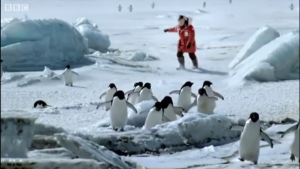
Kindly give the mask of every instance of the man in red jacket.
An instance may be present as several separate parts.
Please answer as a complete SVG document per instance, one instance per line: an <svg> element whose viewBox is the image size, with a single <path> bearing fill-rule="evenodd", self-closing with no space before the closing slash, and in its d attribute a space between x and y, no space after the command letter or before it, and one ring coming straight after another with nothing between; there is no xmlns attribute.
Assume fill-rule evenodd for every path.
<svg viewBox="0 0 300 169"><path fill-rule="evenodd" d="M198 63L196 55L195 56L196 49L195 32L194 28L190 23L190 19L182 15L180 15L178 19L179 24L180 25L172 28L165 29L164 32L179 32L179 36L180 38L178 42L178 48L177 55L178 61L180 65L178 69L185 69L185 61L183 53L188 53L191 60L192 60L193 66L194 69L198 68Z"/></svg>

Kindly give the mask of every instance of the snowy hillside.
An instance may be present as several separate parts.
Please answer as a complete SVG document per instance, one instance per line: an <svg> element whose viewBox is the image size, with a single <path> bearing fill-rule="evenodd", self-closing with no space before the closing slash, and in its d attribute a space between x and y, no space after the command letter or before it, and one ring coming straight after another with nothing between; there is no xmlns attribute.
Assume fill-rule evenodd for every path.
<svg viewBox="0 0 300 169"><path fill-rule="evenodd" d="M289 148L294 137L292 133L281 139L279 133L294 125L299 119L299 7L299 1L260 0L226 1L213 0L207 1L204 8L203 1L182 4L181 0L148 2L136 0L123 1L119 0L102 2L94 0L84 1L23 1L29 4L29 12L10 12L3 10L4 6L13 2L6 0L1 2L1 57L2 61L1 92L1 166L10 169L14 166L36 169L54 169L61 168L86 169L90 168L101 169L175 169L266 168L292 169L299 168L298 159L291 161ZM158 101L169 95L172 99L174 106L178 106L179 95L170 91L179 90L186 81L193 81L192 92L197 95L205 80L211 81L213 90L225 97L215 100L215 108L209 116L198 112L196 107L192 107L189 111L177 116L177 120L170 121L162 116L163 123L149 129L143 129L148 113L155 103L152 99L133 104L137 113L128 108L127 121L123 131L113 131L111 124L111 112L102 107L96 109L97 105L105 100L105 96L100 100L100 95L106 91L110 83L114 83L117 89L125 92L131 90L136 82L151 83L151 91ZM239 131L230 130L231 125L244 125L251 112L259 112L262 128L274 141L274 147L270 148L265 141L260 141L260 155L256 167L252 162L239 162ZM164 29L176 26L178 16L183 14L191 18L196 33L197 49L196 54L200 69L192 69L192 64L188 54L184 54L186 70L177 70L178 64L177 55L178 33L164 33ZM63 71L67 65L71 66L73 78L73 86L66 86ZM44 100L49 106L41 109L32 107L37 100ZM291 2L295 7L294 11L290 9Z"/></svg>

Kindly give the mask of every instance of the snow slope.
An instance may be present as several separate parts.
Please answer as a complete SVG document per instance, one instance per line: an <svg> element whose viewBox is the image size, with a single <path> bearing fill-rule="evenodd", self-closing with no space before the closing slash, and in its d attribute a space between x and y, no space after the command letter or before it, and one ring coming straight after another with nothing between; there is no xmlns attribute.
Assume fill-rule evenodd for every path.
<svg viewBox="0 0 300 169"><path fill-rule="evenodd" d="M46 165L67 168L92 166L105 168L111 159L104 158L105 162L101 162L94 158L89 160L76 159L80 154L82 158L90 156L91 150L97 157L105 150L94 151L91 144L84 139L88 138L103 145L112 150L114 143L119 144L120 150L135 147L145 151L145 145L149 146L152 150L159 147L164 150L133 156L116 156L132 164L138 163L136 168L143 166L151 168L216 168L298 168L299 164L291 162L288 158L288 142L292 137L288 137L279 145L275 145L274 149L263 147L260 161L258 166L239 162L236 155L237 143L229 143L213 141L206 145L202 141L208 136L223 137L228 138L231 134L224 128L229 120L246 119L251 111L257 111L260 115L261 119L266 121L273 120L279 121L287 117L299 120L299 80L294 80L264 83L249 83L243 86L229 86L233 79L228 76L228 65L253 34L257 30L263 25L268 25L283 35L295 30L299 30L299 11L290 11L288 7L291 2L281 1L262 1L256 0L234 1L230 6L227 1L208 0L206 9L201 9L202 2L194 2L182 5L182 1L174 0L171 5L168 1L156 2L156 6L153 10L148 3L139 0L121 1L122 0L100 2L95 0L83 1L62 1L35 1L27 0L31 9L27 12L7 12L1 10L1 17L6 18L24 18L25 13L31 20L57 18L67 23L73 23L78 18L85 17L94 22L92 26L97 26L109 36L111 50L105 54L89 49L87 57L95 60L96 64L74 69L81 75L75 78L74 87L65 87L57 76L62 72L48 65L41 65L39 72L13 72L7 71L2 78L1 89L1 115L9 116L27 111L36 118L35 129L36 129L31 148L27 154L29 158L22 161L1 160L2 164L10 164L17 162L29 165L33 162L42 169ZM99 96L107 87L109 83L115 83L119 89L126 91L132 89L132 85L138 81L151 82L154 95L160 100L172 90L179 89L184 82L189 80L195 82L192 90L195 94L205 79L213 82L213 88L225 97L224 101L218 100L214 118L193 118L188 116L172 123L167 123L146 131L139 128L143 123L144 117L131 116L130 122L133 126L127 126L125 133L116 133L111 130L107 122L108 112L101 109L96 110L95 105L100 101ZM196 31L197 47L197 54L201 70L177 71L176 46L179 35L163 33L163 29L176 25L178 14L185 14L193 18L193 23ZM44 99L51 107L41 110L32 108L34 101ZM61 136L71 147L63 147L56 142L57 136ZM156 56L151 62L137 56ZM191 62L186 54L186 67L191 68ZM196 145L199 141L199 146L180 144L184 141ZM5 3L12 3L8 0L4 0L0 2L3 9ZM117 8L120 3L123 7L122 12L117 12ZM177 95L172 95L173 101L176 106ZM133 5L133 12L128 12L127 7ZM286 126L277 126L277 130L284 130ZM167 134L167 139L162 138L160 134ZM217 117L222 117L223 122L219 123ZM293 1L295 5L299 5L299 1ZM221 128L223 133L213 127ZM209 128L206 124L211 124L213 128ZM115 153L124 155L124 151ZM49 68L42 72L45 66ZM277 135L270 135L277 139ZM170 149L163 149L167 145ZM232 139L236 138L233 132Z"/></svg>

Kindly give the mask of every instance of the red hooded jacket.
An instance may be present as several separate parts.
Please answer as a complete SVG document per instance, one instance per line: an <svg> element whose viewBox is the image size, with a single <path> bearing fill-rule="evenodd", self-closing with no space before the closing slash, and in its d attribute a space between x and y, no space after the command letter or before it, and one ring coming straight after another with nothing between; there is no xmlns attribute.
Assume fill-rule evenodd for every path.
<svg viewBox="0 0 300 169"><path fill-rule="evenodd" d="M189 24L189 25L185 26L187 27L181 28L178 26L171 28L167 29L168 32L179 32L179 35L180 39L178 41L178 51L180 51L186 53L195 53L196 51L195 31L193 26ZM187 48L187 46L190 42L191 46L190 48Z"/></svg>

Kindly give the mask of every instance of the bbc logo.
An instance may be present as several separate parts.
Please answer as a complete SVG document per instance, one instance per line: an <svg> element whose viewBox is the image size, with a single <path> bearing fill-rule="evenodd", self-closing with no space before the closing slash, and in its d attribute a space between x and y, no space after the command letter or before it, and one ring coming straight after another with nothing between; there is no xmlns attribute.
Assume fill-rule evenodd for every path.
<svg viewBox="0 0 300 169"><path fill-rule="evenodd" d="M27 4L3 4L5 5L4 7L4 11L11 12L25 12L29 11L29 5Z"/></svg>

